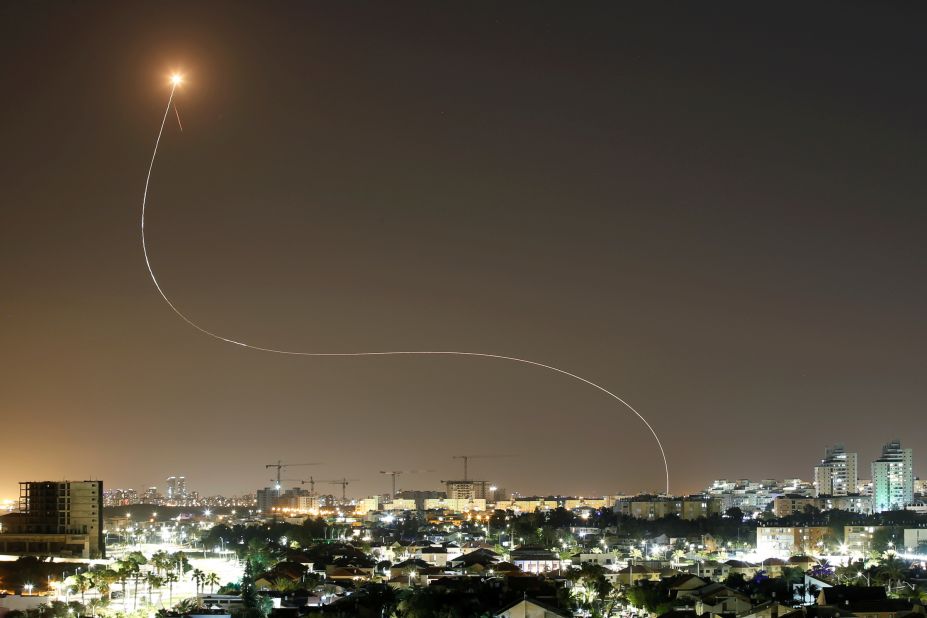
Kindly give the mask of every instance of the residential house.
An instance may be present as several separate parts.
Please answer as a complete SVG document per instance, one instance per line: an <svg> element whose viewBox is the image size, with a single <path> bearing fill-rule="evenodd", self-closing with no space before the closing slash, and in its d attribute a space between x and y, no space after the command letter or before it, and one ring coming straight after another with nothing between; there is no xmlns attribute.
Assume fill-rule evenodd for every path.
<svg viewBox="0 0 927 618"><path fill-rule="evenodd" d="M693 592L693 597L695 601L695 610L698 615L709 614L738 614L748 610L752 607L752 603L748 595L719 583L711 583Z"/></svg>
<svg viewBox="0 0 927 618"><path fill-rule="evenodd" d="M747 579L753 578L760 569L759 566L743 561L731 559L724 563L728 568L728 575L741 575Z"/></svg>
<svg viewBox="0 0 927 618"><path fill-rule="evenodd" d="M568 618L572 616L570 612L542 603L538 601L525 598L514 603L498 611L494 614L494 618Z"/></svg>
<svg viewBox="0 0 927 618"><path fill-rule="evenodd" d="M640 564L635 565L629 564L628 566L618 571L617 581L624 586L632 585L642 580L659 581L659 572L644 565Z"/></svg>
<svg viewBox="0 0 927 618"><path fill-rule="evenodd" d="M557 554L540 546L525 545L517 548L510 553L510 562L525 572L537 574L560 570L563 562Z"/></svg>
<svg viewBox="0 0 927 618"><path fill-rule="evenodd" d="M886 589L881 586L853 586L839 585L821 590L817 598L818 605L837 608L842 612L849 612L859 618L899 618L912 614L925 615L924 607L919 603L901 599L887 599Z"/></svg>

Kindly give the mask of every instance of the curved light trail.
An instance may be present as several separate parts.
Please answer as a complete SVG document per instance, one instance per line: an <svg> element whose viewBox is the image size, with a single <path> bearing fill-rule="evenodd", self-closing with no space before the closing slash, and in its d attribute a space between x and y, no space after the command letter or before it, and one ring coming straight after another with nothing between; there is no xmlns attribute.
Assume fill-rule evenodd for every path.
<svg viewBox="0 0 927 618"><path fill-rule="evenodd" d="M391 351L369 352L311 352L280 349L255 345L222 336L199 325L179 310L166 294L160 284L151 265L145 234L145 219L150 181L164 128L177 88L182 82L181 77L175 74L171 79L172 87L155 143L146 178L141 210L141 241L146 265L151 279L161 297L174 313L186 323L201 333L217 340L258 351L283 355L314 357L406 356L415 355L451 356L488 358L514 362L543 368L575 379L600 391L620 403L640 419L651 433L659 448L665 471L665 492L669 495L670 487L668 461L663 445L657 433L647 419L624 399L600 385L581 376L551 365L531 360L516 357L490 353L459 351Z"/></svg>

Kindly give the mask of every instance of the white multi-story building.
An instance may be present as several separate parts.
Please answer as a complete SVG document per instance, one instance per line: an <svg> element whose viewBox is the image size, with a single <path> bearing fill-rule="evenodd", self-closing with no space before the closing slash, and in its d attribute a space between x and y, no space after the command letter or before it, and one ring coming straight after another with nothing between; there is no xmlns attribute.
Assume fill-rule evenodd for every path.
<svg viewBox="0 0 927 618"><path fill-rule="evenodd" d="M719 499L722 513L733 507L739 508L747 514L765 510L776 498L785 494L800 494L806 496L813 496L813 486L799 479L789 479L782 481L771 479L765 479L758 481L753 481L746 479L737 480L716 480L706 489L705 494Z"/></svg>
<svg viewBox="0 0 927 618"><path fill-rule="evenodd" d="M872 463L873 499L873 511L879 512L902 509L907 505L913 502L914 488L913 461L913 449L902 449L900 441L896 440L883 445L881 456Z"/></svg>
<svg viewBox="0 0 927 618"><path fill-rule="evenodd" d="M825 457L819 465L814 468L814 474L815 496L839 496L856 493L858 481L858 458L857 453L850 453L846 451L843 445L836 445L825 449Z"/></svg>

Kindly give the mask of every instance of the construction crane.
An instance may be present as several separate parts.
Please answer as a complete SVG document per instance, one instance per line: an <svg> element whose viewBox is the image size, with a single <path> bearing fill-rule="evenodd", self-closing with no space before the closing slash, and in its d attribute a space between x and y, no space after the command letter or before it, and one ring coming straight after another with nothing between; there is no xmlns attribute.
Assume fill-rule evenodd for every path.
<svg viewBox="0 0 927 618"><path fill-rule="evenodd" d="M512 457L512 455L457 455L451 457L454 459L463 459L463 480L468 481L468 466L469 460L480 458L480 459L487 458L499 458Z"/></svg>
<svg viewBox="0 0 927 618"><path fill-rule="evenodd" d="M346 502L346 488L349 483L354 481L358 481L360 479L348 479L344 478L340 480L317 481L323 483L337 485L342 485L342 502Z"/></svg>
<svg viewBox="0 0 927 618"><path fill-rule="evenodd" d="M308 480L300 480L299 482L303 485L307 483L310 484L310 493L315 496L315 481L314 479L311 475Z"/></svg>
<svg viewBox="0 0 927 618"><path fill-rule="evenodd" d="M283 478L279 480L282 482L290 482L302 484L306 484L304 483L308 482L302 479L288 478ZM272 482L276 479L271 479Z"/></svg>
<svg viewBox="0 0 927 618"><path fill-rule="evenodd" d="M275 481L275 489L279 490L281 487L281 473L282 469L287 468L301 466L308 466L321 465L320 462L304 463L284 463L279 459L278 462L274 464L269 464L265 465L265 469L276 468L276 478L270 480Z"/></svg>
<svg viewBox="0 0 927 618"><path fill-rule="evenodd" d="M396 493L396 477L403 474L412 474L422 472L432 472L432 470L395 470L387 471L381 470L379 474L387 475L392 477L392 490L391 497L394 498Z"/></svg>

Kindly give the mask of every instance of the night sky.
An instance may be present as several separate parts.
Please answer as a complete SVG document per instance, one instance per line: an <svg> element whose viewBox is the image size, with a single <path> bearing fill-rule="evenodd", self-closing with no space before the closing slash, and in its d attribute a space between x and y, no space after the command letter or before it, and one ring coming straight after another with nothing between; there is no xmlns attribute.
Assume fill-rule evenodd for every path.
<svg viewBox="0 0 927 618"><path fill-rule="evenodd" d="M667 445L674 492L696 491L715 478L809 478L826 445L838 441L859 452L862 478L882 443L896 437L915 450L915 473L927 474L925 384L927 89L927 7L913 3L458 3L0 2L0 140L0 416L3 426L0 497L13 495L17 480L102 477L108 487L146 487L182 473L203 493L242 493L266 484L272 460L326 463L285 473L289 478L357 478L348 493L388 492L381 469L434 469L400 478L400 488L437 488L439 480L462 476L454 454L508 454L471 463L471 475L520 492L595 494L662 489L663 470L655 444L640 420L591 387L540 369L493 360L457 358L291 358L258 353L206 338L179 320L159 298L144 267L138 227L144 177L174 69L187 75L177 100L185 132L169 117L152 183L146 230L155 270L180 309L212 331L261 345L311 351L462 350L514 355L556 365L612 388L648 417Z"/></svg>

